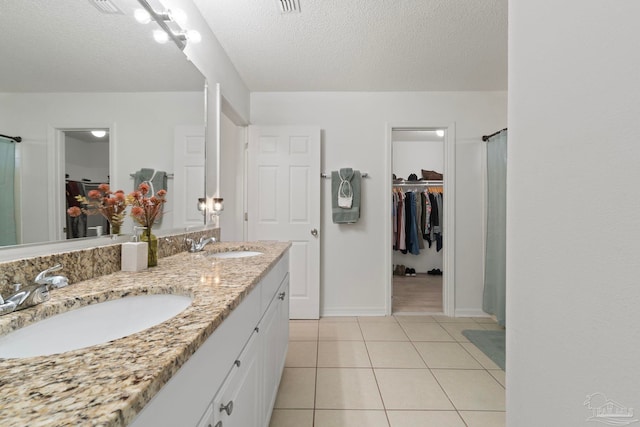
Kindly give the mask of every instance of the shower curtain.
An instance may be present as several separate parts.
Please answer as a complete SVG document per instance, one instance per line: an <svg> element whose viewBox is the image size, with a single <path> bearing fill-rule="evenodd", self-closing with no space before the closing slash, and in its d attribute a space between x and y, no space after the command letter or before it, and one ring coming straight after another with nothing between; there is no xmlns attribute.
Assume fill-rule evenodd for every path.
<svg viewBox="0 0 640 427"><path fill-rule="evenodd" d="M505 326L506 284L506 185L507 151L507 131L504 130L487 141L487 221L485 259L485 274L483 304L483 309L486 313L495 315L499 325Z"/></svg>
<svg viewBox="0 0 640 427"><path fill-rule="evenodd" d="M15 160L15 143L11 140L0 136L0 246L13 245L17 244L16 233L14 190Z"/></svg>

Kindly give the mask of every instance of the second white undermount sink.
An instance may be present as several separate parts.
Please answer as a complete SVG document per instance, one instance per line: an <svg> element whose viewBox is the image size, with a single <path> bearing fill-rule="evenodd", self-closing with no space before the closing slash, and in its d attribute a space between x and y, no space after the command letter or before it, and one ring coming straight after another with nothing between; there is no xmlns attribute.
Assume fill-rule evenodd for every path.
<svg viewBox="0 0 640 427"><path fill-rule="evenodd" d="M230 251L226 252L211 252L209 256L217 258L241 258L262 255L262 252L252 251Z"/></svg>
<svg viewBox="0 0 640 427"><path fill-rule="evenodd" d="M190 297L171 294L132 296L90 305L53 316L12 332L0 338L0 358L16 358L51 355L104 343L139 332L168 320L185 310L192 302Z"/></svg>

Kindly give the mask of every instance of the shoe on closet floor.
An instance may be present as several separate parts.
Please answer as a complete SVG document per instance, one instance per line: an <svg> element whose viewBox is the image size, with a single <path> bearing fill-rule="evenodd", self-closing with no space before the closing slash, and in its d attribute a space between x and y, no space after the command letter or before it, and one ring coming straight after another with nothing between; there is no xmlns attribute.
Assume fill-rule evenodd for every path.
<svg viewBox="0 0 640 427"><path fill-rule="evenodd" d="M403 265L398 265L397 268L397 275L402 276L404 276L406 272L406 267Z"/></svg>
<svg viewBox="0 0 640 427"><path fill-rule="evenodd" d="M410 275L413 277L417 276L416 275L416 270L413 268L411 268L410 271Z"/></svg>
<svg viewBox="0 0 640 427"><path fill-rule="evenodd" d="M411 268L406 268L405 273L405 277L410 277L411 275Z"/></svg>

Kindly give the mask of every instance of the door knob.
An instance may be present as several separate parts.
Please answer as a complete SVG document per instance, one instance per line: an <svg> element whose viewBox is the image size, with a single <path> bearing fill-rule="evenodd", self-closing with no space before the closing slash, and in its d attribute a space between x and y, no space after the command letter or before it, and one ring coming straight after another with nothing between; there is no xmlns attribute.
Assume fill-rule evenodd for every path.
<svg viewBox="0 0 640 427"><path fill-rule="evenodd" d="M319 236L318 235L318 230L314 228L314 229L311 230L311 235L313 235L315 237Z"/></svg>

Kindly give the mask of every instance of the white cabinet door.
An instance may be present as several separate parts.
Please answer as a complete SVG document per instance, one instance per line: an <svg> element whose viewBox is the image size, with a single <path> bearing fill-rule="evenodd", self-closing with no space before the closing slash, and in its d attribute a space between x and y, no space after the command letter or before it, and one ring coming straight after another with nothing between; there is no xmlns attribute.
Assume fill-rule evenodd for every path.
<svg viewBox="0 0 640 427"><path fill-rule="evenodd" d="M213 415L212 420L214 426L221 422L222 427L260 427L262 415L260 398L261 382L261 370L259 354L259 341L257 332L252 335L217 394L213 401Z"/></svg>
<svg viewBox="0 0 640 427"><path fill-rule="evenodd" d="M248 240L268 240L291 241L290 260L291 293L290 300L291 317L297 319L318 319L320 303L320 150L320 129L315 127L270 126L251 126L249 130L248 171Z"/></svg>
<svg viewBox="0 0 640 427"><path fill-rule="evenodd" d="M288 305L289 280L287 276L280 286L276 295L261 322L261 327L260 332L265 332L262 336L263 344L263 357L262 355L264 376L262 396L263 396L263 427L267 427L271 416L284 366L288 344L289 303Z"/></svg>
<svg viewBox="0 0 640 427"><path fill-rule="evenodd" d="M202 418L197 425L197 427L214 427L213 420L213 406L211 405L210 404Z"/></svg>

